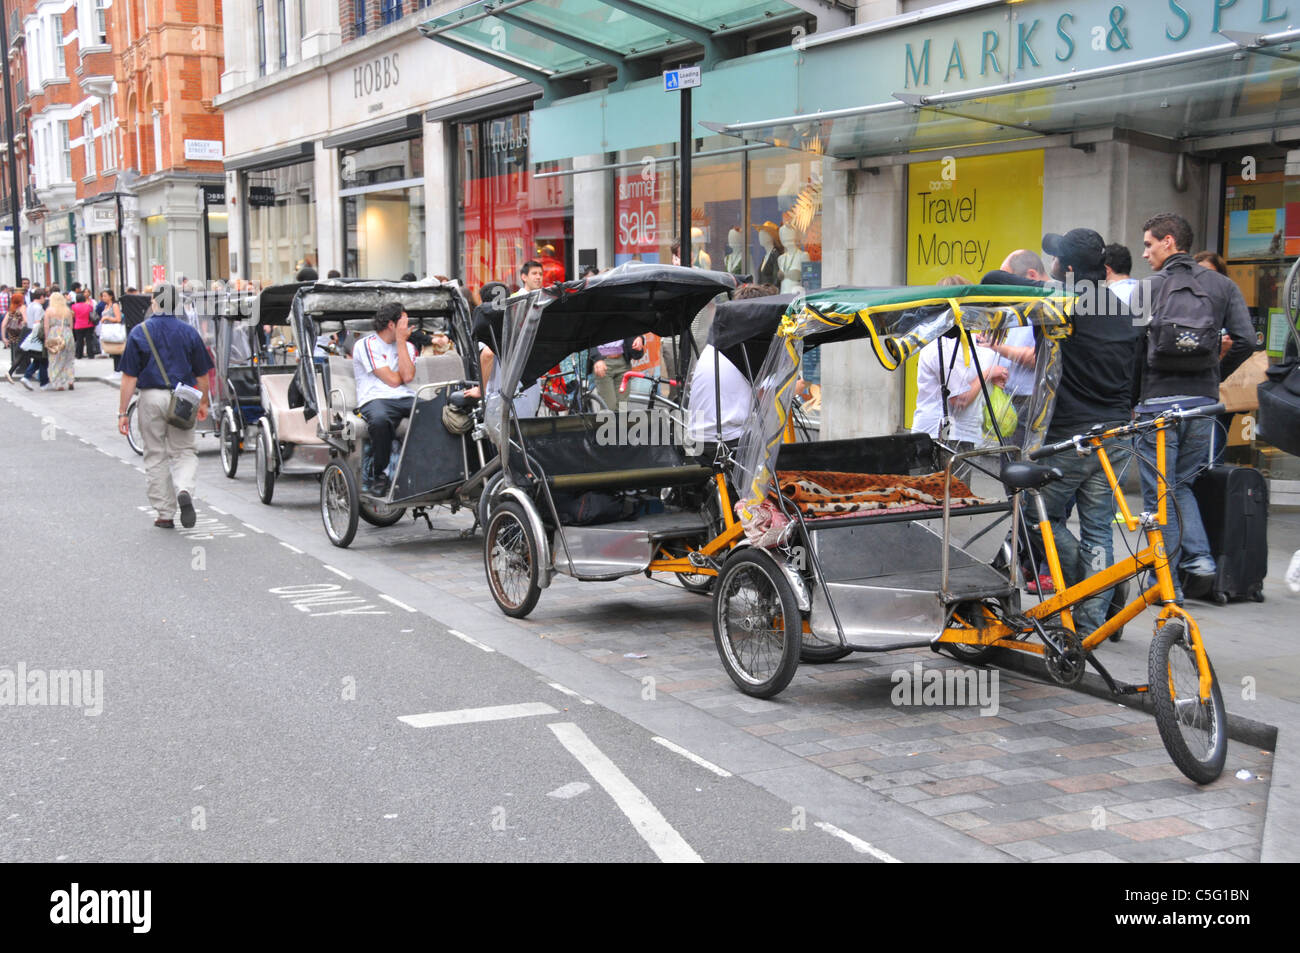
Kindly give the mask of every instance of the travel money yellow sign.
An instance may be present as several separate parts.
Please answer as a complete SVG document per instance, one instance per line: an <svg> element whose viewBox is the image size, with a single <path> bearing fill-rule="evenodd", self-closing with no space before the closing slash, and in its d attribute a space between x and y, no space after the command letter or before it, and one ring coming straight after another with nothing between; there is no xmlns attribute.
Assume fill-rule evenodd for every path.
<svg viewBox="0 0 1300 953"><path fill-rule="evenodd" d="M933 285L946 276L958 275L976 283L985 272L998 268L1005 257L1015 249L1028 248L1041 253L1044 158L1043 150L989 156L945 159L909 166L907 280L909 285Z"/></svg>
<svg viewBox="0 0 1300 953"><path fill-rule="evenodd" d="M1025 247L1041 254L1044 158L1042 149L1023 152L977 157L944 159L910 165L908 180L908 238L906 278L908 285L933 285L946 276L956 275L975 283L988 271L997 269L1009 253ZM912 358L906 370L904 426L910 425L916 402L916 358Z"/></svg>

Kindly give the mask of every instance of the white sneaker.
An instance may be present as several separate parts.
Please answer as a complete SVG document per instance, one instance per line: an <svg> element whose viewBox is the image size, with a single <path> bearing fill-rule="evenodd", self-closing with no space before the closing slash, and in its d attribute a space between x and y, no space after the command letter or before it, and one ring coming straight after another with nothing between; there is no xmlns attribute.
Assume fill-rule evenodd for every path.
<svg viewBox="0 0 1300 953"><path fill-rule="evenodd" d="M53 388L53 384L47 383L40 386L40 390L50 390Z"/></svg>
<svg viewBox="0 0 1300 953"><path fill-rule="evenodd" d="M1288 586L1293 592L1300 593L1300 550L1297 550L1293 555L1288 569L1285 576L1285 580Z"/></svg>

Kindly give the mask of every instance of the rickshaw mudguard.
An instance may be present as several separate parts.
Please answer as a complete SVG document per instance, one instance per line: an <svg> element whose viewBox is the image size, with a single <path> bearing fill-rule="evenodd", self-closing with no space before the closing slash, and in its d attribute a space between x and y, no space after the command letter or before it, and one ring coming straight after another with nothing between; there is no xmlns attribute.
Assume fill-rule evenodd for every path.
<svg viewBox="0 0 1300 953"><path fill-rule="evenodd" d="M806 581L795 567L786 560L777 558L770 550L742 540L731 550L728 556L744 551L762 554L786 579L792 587L798 607L803 612L809 612L812 608L812 595ZM833 641L838 645L839 637L833 637Z"/></svg>
<svg viewBox="0 0 1300 953"><path fill-rule="evenodd" d="M516 502L522 507L537 544L539 557L538 576L538 586L543 589L549 587L555 572L549 540L540 516L531 497L519 487L502 485L496 490L497 498L507 498Z"/></svg>

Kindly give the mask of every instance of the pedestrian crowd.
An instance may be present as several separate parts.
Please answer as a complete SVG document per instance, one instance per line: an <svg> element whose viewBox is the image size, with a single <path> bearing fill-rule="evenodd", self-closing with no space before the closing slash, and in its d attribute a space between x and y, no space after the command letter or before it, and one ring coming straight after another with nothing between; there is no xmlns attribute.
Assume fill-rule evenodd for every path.
<svg viewBox="0 0 1300 953"><path fill-rule="evenodd" d="M1076 296L1069 335L1060 345L1060 379L1044 440L1053 444L1093 430L1156 417L1176 407L1185 410L1217 403L1220 384L1257 349L1257 338L1244 297L1217 254L1205 251L1192 256L1193 231L1184 217L1167 213L1154 216L1143 225L1143 255L1155 274L1143 283L1131 278L1132 254L1122 243L1106 244L1099 233L1085 227L1043 236L1042 249L1051 258L1050 268L1032 249L1017 249L978 284L1062 289ZM974 362L959 360L960 344L940 338L922 349L918 363L916 412L911 424L960 451L1005 438L1022 447L1040 351L1034 328L1026 326L993 338L978 336ZM1193 481L1222 455L1224 424L1212 417L1186 418L1165 432L1165 475L1156 471L1156 434L1143 436L1132 449L1138 459L1144 507L1154 513L1162 494L1168 498L1166 531L1178 598L1208 596L1222 580L1193 488ZM1072 585L1113 563L1114 500L1098 455L1059 454L1050 461L1065 474L1040 490L1052 528L1066 584ZM1104 623L1113 593L1104 592L1077 607L1074 612L1081 631L1092 631ZM1029 591L1050 592L1041 540L1033 540L1038 566L1026 570ZM997 433L998 407L1010 407L1004 420L1011 433ZM1065 525L1072 511L1078 514L1078 537ZM952 275L941 284L971 285L965 276ZM1300 576L1299 553L1290 573Z"/></svg>
<svg viewBox="0 0 1300 953"><path fill-rule="evenodd" d="M10 384L20 384L28 390L73 390L75 386L75 360L103 356L113 359L114 376L118 376L120 356L125 348L126 330L121 307L113 291L105 289L97 296L76 281L65 294L56 282L48 287L33 286L25 277L18 288L0 284L0 313L4 315L0 331L10 351L10 363L5 377Z"/></svg>

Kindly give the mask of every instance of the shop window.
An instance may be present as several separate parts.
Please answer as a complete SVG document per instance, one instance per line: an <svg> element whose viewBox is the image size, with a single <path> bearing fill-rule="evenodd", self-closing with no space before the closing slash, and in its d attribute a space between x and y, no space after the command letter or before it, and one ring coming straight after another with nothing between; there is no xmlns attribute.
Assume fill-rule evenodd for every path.
<svg viewBox="0 0 1300 953"><path fill-rule="evenodd" d="M574 277L572 181L569 175L539 177L535 174L569 169L569 161L544 163L533 169L528 159L529 113L457 125L457 220L459 273L468 287L476 288L489 281L502 281L513 290L519 285L518 272L525 261L536 260L542 263L546 284Z"/></svg>
<svg viewBox="0 0 1300 953"><path fill-rule="evenodd" d="M427 270L425 250L425 204L423 184L423 138L416 138L354 150L344 150L340 160L345 242L345 275L396 280L407 271L423 277Z"/></svg>
<svg viewBox="0 0 1300 953"><path fill-rule="evenodd" d="M264 285L290 281L304 264L315 266L317 258L314 183L314 163L308 162L249 174L246 198L248 246L248 277Z"/></svg>
<svg viewBox="0 0 1300 953"><path fill-rule="evenodd" d="M1250 154L1256 173L1248 179L1239 174L1224 176L1223 221L1220 252L1227 264L1228 274L1240 288L1252 318L1258 345L1265 350L1271 363L1282 358L1289 334L1282 296L1286 275L1300 253L1300 175L1288 174L1284 156L1260 156L1258 150ZM1226 440L1229 461L1257 466L1272 479L1300 480L1300 460L1254 439L1252 414L1234 415ZM1225 163L1225 170L1242 171L1241 160Z"/></svg>
<svg viewBox="0 0 1300 953"><path fill-rule="evenodd" d="M749 226L748 243L750 272L756 282L778 285L783 293L818 290L821 286L821 241L822 163L819 157L778 150L765 150L760 153L751 153L749 161Z"/></svg>

